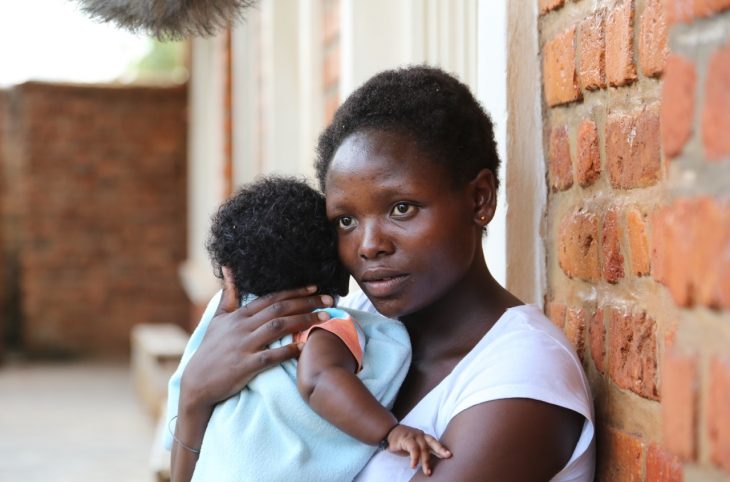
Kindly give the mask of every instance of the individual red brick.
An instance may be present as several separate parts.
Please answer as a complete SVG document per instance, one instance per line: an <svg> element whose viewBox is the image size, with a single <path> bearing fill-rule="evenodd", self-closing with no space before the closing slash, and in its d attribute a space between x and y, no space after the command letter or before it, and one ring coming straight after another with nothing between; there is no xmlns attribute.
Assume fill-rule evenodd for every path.
<svg viewBox="0 0 730 482"><path fill-rule="evenodd" d="M666 18L669 25L680 22L685 23L691 21L694 17L694 5L697 0L665 0L663 1Z"/></svg>
<svg viewBox="0 0 730 482"><path fill-rule="evenodd" d="M580 23L579 30L579 51L578 74L580 85L583 89L590 90L594 90L606 87L605 72L605 43L604 16L601 11L589 17Z"/></svg>
<svg viewBox="0 0 730 482"><path fill-rule="evenodd" d="M691 136L694 116L696 73L693 63L677 55L671 54L668 59L662 88L661 119L661 135L663 148L666 155L671 158L677 156Z"/></svg>
<svg viewBox="0 0 730 482"><path fill-rule="evenodd" d="M617 283L624 275L624 270L623 266L624 260L620 247L620 234L618 222L618 212L614 209L609 209L605 214L603 219L601 248L602 274L604 279L610 283Z"/></svg>
<svg viewBox="0 0 730 482"><path fill-rule="evenodd" d="M590 119L583 120L578 128L576 166L576 178L579 184L583 187L587 187L597 180L600 174L601 167L598 132L596 124Z"/></svg>
<svg viewBox="0 0 730 482"><path fill-rule="evenodd" d="M709 390L706 422L710 441L712 462L730 474L730 358L716 356L711 359L709 382Z"/></svg>
<svg viewBox="0 0 730 482"><path fill-rule="evenodd" d="M573 182L572 166L568 136L568 130L566 126L552 128L549 141L548 166L548 171L551 188L554 190L565 190L572 186Z"/></svg>
<svg viewBox="0 0 730 482"><path fill-rule="evenodd" d="M616 188L628 189L651 186L658 182L660 174L660 163L659 118L656 106L651 106L636 114L611 113L608 117L606 128L606 161L611 185Z"/></svg>
<svg viewBox="0 0 730 482"><path fill-rule="evenodd" d="M557 35L545 44L543 52L543 75L544 91L547 104L552 107L581 99L582 95L577 83L576 64L576 49L575 45L576 27L574 26L564 32Z"/></svg>
<svg viewBox="0 0 730 482"><path fill-rule="evenodd" d="M559 240L558 252L559 264L566 275L572 278L576 277L589 281L597 281L600 276L598 253L598 220L595 214L579 210L566 216L561 223L558 236Z"/></svg>
<svg viewBox="0 0 730 482"><path fill-rule="evenodd" d="M547 304L546 309L546 315L552 322L554 324L562 330L564 326L565 322L565 318L567 309L566 305L558 302L552 301Z"/></svg>
<svg viewBox="0 0 730 482"><path fill-rule="evenodd" d="M606 52L605 56L606 76L609 86L624 86L637 79L633 56L633 0L621 0L618 6L611 9L606 20Z"/></svg>
<svg viewBox="0 0 730 482"><path fill-rule="evenodd" d="M669 450L684 460L695 460L697 451L697 395L699 379L697 369L697 356L682 355L674 350L668 350L663 357L662 369L662 418L664 443Z"/></svg>
<svg viewBox="0 0 730 482"><path fill-rule="evenodd" d="M606 333L604 321L604 312L603 308L599 308L591 319L590 323L589 332L591 351L591 355L597 370L603 374L605 371L605 362L606 354L605 341Z"/></svg>
<svg viewBox="0 0 730 482"><path fill-rule="evenodd" d="M716 160L730 157L730 106L730 56L730 42L723 47L718 49L712 56L709 63L705 88L705 98L703 107L702 122L703 143L706 157L711 160Z"/></svg>
<svg viewBox="0 0 730 482"><path fill-rule="evenodd" d="M597 482L642 482L642 458L644 445L639 437L613 428L606 427L599 430L598 436Z"/></svg>
<svg viewBox="0 0 730 482"><path fill-rule="evenodd" d="M714 308L730 307L728 301L730 286L730 206L726 203L720 203L711 197L700 197L692 201L691 206L694 215L686 220L689 233L684 233L691 239L690 265L691 269L689 283L690 296L693 302Z"/></svg>
<svg viewBox="0 0 730 482"><path fill-rule="evenodd" d="M653 277L667 287L675 303L679 306L689 306L691 301L689 286L691 267L690 261L692 248L692 241L688 236L684 236L686 227L684 223L692 209L688 200L679 200L672 205L657 210L652 216L652 255Z"/></svg>
<svg viewBox="0 0 730 482"><path fill-rule="evenodd" d="M565 320L564 332L567 338L573 346L580 359L584 360L584 347L585 349L584 335L586 324L586 316L584 310L579 308L570 308L567 312Z"/></svg>
<svg viewBox="0 0 730 482"><path fill-rule="evenodd" d="M612 307L609 311L609 349L608 368L609 374L614 383L621 388L630 390L645 398L659 400L657 385L657 363L656 322L643 312L633 314Z"/></svg>
<svg viewBox="0 0 730 482"><path fill-rule="evenodd" d="M628 241L630 252L631 270L635 276L641 276L649 274L650 268L648 240L646 230L646 226L642 215L639 210L632 208L627 212L627 227Z"/></svg>
<svg viewBox="0 0 730 482"><path fill-rule="evenodd" d="M639 57L643 73L647 76L657 76L662 73L666 60L668 52L667 41L668 43L668 27L664 16L662 0L648 0L641 16L639 38Z"/></svg>
<svg viewBox="0 0 730 482"><path fill-rule="evenodd" d="M701 17L713 15L719 13L724 10L730 8L730 0L694 0L694 14Z"/></svg>
<svg viewBox="0 0 730 482"><path fill-rule="evenodd" d="M544 14L548 12L559 8L563 6L566 0L539 0L539 4L540 14Z"/></svg>
<svg viewBox="0 0 730 482"><path fill-rule="evenodd" d="M682 465L678 457L665 450L664 448L655 444L651 444L647 452L646 469L646 482L683 482L683 476Z"/></svg>
<svg viewBox="0 0 730 482"><path fill-rule="evenodd" d="M712 198L702 197L700 198L678 199L671 205L657 211L653 217L652 225L653 229L652 258L655 279L666 285L677 306L689 306L698 303L715 308L730 308L730 225L730 204L720 203Z"/></svg>

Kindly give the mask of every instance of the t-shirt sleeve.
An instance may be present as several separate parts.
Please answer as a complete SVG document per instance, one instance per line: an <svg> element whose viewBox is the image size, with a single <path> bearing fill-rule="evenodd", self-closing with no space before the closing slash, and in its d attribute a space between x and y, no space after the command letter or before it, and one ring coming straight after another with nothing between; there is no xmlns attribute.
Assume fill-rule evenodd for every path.
<svg viewBox="0 0 730 482"><path fill-rule="evenodd" d="M322 329L332 333L342 340L355 359L357 364L357 370L360 371L362 365L364 346L364 336L356 320L347 313L341 310L337 310L337 316L311 327L305 331L297 333L294 337L294 342L306 342L313 329Z"/></svg>
<svg viewBox="0 0 730 482"><path fill-rule="evenodd" d="M449 420L462 411L475 405L493 400L512 398L530 398L574 410L592 421L592 415L585 399L586 388L584 379L576 357L564 346L544 333L534 330L510 333L490 344L489 349L476 354L467 369L460 372L449 395L451 399L446 405L452 408L441 414Z"/></svg>

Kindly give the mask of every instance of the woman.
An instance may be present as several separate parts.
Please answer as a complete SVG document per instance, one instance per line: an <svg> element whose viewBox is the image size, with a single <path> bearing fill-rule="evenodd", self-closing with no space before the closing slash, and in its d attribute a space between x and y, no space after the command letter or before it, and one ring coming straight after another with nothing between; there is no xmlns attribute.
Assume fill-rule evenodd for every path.
<svg viewBox="0 0 730 482"><path fill-rule="evenodd" d="M378 74L349 97L319 140L317 172L327 199L327 215L337 227L340 258L374 306L382 314L402 320L412 341L413 363L396 399L394 414L403 422L438 436L453 454L450 459L434 461L431 480L592 481L594 464L592 408L587 384L578 360L565 338L535 307L527 306L494 281L485 263L480 239L495 211L498 161L490 120L465 86L438 69L416 67ZM305 329L318 321L310 310L334 303L330 296L314 296L305 289L278 293L237 309L237 296L228 283L217 316L196 356L184 372L176 436L188 446L199 447L213 406L245 386L260 370L298 355L298 347L292 345L274 350L262 348L284 334ZM409 467L407 459L379 451L357 479L363 481L423 480L426 476ZM177 445L173 449L173 473L183 481L194 468L195 454ZM349 303L363 304L362 297Z"/></svg>

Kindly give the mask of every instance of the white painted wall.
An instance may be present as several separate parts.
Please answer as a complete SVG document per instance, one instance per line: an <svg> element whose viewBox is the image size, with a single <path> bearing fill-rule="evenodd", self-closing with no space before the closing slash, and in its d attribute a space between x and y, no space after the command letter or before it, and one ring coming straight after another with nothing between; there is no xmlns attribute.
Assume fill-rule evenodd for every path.
<svg viewBox="0 0 730 482"><path fill-rule="evenodd" d="M494 218L488 227L488 232L484 244L485 257L491 272L497 281L506 287L507 275L506 230L507 197L505 191L505 182L508 158L506 154L507 96L506 76L507 72L507 63L506 0L479 0L478 6L477 67L477 83L476 96L492 118L499 156L502 162L498 175L502 184L498 193L497 208Z"/></svg>
<svg viewBox="0 0 730 482"><path fill-rule="evenodd" d="M505 190L507 197L507 287L525 302L543 305L546 290L545 251L542 236L547 195L542 137L541 65L538 47L537 2L521 2L507 1L507 53L508 57L507 86L508 115L507 132L507 168Z"/></svg>
<svg viewBox="0 0 730 482"><path fill-rule="evenodd" d="M213 275L204 245L208 233L210 218L217 208L223 196L224 190L223 177L224 133L224 57L224 38L220 36L207 39L193 39L192 44L192 53L193 59L191 71L189 101L188 172L188 254L186 262L181 266L180 273L183 285L190 299L195 303L206 303L218 285Z"/></svg>

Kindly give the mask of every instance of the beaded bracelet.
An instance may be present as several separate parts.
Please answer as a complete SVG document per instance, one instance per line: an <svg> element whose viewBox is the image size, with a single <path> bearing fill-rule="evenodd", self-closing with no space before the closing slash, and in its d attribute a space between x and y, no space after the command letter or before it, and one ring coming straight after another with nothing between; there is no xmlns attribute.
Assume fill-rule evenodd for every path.
<svg viewBox="0 0 730 482"><path fill-rule="evenodd" d="M187 445L178 438L176 436L171 428L172 422L178 418L178 415L173 416L168 423L168 430L173 440L185 449L197 455L199 455L201 451L198 449L193 448Z"/></svg>

